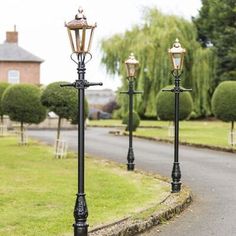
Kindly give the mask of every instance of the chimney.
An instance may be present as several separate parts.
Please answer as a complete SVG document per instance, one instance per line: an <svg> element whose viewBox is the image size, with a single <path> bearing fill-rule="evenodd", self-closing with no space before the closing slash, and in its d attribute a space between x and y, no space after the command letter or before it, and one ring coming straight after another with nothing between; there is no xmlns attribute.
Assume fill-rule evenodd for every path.
<svg viewBox="0 0 236 236"><path fill-rule="evenodd" d="M18 43L18 32L16 31L16 27L14 24L14 31L12 32L13 31L9 32L6 32L6 42L9 43Z"/></svg>

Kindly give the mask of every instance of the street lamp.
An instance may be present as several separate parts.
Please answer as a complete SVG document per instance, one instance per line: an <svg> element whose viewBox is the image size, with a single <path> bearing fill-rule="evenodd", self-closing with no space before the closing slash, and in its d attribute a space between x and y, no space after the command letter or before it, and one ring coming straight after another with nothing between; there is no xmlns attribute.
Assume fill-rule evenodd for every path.
<svg viewBox="0 0 236 236"><path fill-rule="evenodd" d="M129 57L125 62L127 73L127 78L129 82L129 90L124 92L120 92L123 94L128 94L129 96L129 126L128 124L129 130L129 145L127 157L127 170L129 171L133 171L135 166L134 161L135 159L133 149L133 95L143 93L140 91L135 91L134 88L134 80L136 77L138 67L139 63L135 58L134 54L132 52Z"/></svg>
<svg viewBox="0 0 236 236"><path fill-rule="evenodd" d="M125 62L127 73L127 77L130 82L131 80L135 79L137 72L137 68L138 70L139 63L135 58L134 54L132 52L129 57Z"/></svg>
<svg viewBox="0 0 236 236"><path fill-rule="evenodd" d="M172 48L168 50L169 53L171 58L172 64L173 69L172 69L171 73L174 77L175 85L173 89L164 89L161 91L169 91L175 93L175 106L174 110L175 114L174 119L175 128L174 149L174 160L172 172L172 193L176 193L180 191L181 189L181 174L179 162L179 96L180 92L191 91L193 90L189 89L184 89L180 87L180 76L182 75L183 71L183 67L184 55L186 51L185 49L181 47L181 44L180 44L178 39L176 39L174 43Z"/></svg>
<svg viewBox="0 0 236 236"><path fill-rule="evenodd" d="M178 39L176 39L174 43L172 48L168 50L169 53L171 58L173 70L173 72L177 73L182 72L184 57L186 50L180 46L182 45L180 44Z"/></svg>
<svg viewBox="0 0 236 236"><path fill-rule="evenodd" d="M75 223L73 224L74 230L74 236L88 236L88 225L86 222L88 215L88 210L86 202L84 187L84 122L84 100L85 94L84 90L88 87L98 85L102 85L102 83L91 83L85 80L85 64L93 58L90 52L93 34L96 24L88 24L82 8L79 8L78 13L75 17L75 19L65 24L67 28L69 38L72 50L71 59L77 64L77 68L78 78L74 83L70 84L62 84L61 87L68 86L72 86L78 90L78 118L79 122L78 133L78 191L77 195L74 209L74 213ZM89 56L88 61L85 57Z"/></svg>

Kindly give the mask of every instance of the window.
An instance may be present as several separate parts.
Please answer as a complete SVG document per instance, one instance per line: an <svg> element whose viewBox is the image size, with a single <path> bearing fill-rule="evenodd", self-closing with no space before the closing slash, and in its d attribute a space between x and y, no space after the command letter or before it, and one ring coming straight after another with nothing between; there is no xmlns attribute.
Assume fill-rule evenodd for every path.
<svg viewBox="0 0 236 236"><path fill-rule="evenodd" d="M8 83L13 84L19 84L20 82L20 72L17 70L9 70L8 73Z"/></svg>

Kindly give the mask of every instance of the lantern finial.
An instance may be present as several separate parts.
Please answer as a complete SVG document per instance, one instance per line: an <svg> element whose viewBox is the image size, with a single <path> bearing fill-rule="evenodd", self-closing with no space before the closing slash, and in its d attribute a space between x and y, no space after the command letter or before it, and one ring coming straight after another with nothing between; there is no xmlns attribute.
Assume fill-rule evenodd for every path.
<svg viewBox="0 0 236 236"><path fill-rule="evenodd" d="M177 48L181 48L181 44L179 43L179 39L177 37L173 45L173 47Z"/></svg>
<svg viewBox="0 0 236 236"><path fill-rule="evenodd" d="M82 20L86 21L87 18L86 17L83 13L83 8L80 6L78 10L78 12L76 16L75 17L76 20Z"/></svg>
<svg viewBox="0 0 236 236"><path fill-rule="evenodd" d="M135 53L131 52L129 58L129 59L134 60L135 58L134 54Z"/></svg>

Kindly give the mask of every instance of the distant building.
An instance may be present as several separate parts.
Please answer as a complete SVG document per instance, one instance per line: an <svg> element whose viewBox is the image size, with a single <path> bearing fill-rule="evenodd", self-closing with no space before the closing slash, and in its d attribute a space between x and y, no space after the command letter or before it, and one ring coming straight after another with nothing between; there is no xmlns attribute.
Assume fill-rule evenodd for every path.
<svg viewBox="0 0 236 236"><path fill-rule="evenodd" d="M115 101L116 97L115 96L115 92L110 89L104 89L102 90L85 90L86 96L89 106L89 119L107 119L111 118L111 114L108 113L103 111L103 107L110 102Z"/></svg>
<svg viewBox="0 0 236 236"><path fill-rule="evenodd" d="M104 106L106 104L110 102L115 100L115 92L110 89L105 89L101 90L86 90L86 97L90 107L96 108L100 108Z"/></svg>
<svg viewBox="0 0 236 236"><path fill-rule="evenodd" d="M40 83L40 65L43 61L42 59L36 56L22 48L18 45L18 33L15 27L13 32L6 32L6 41L2 44L0 44L0 82L7 82L11 84L15 84L24 83L39 85Z"/></svg>

